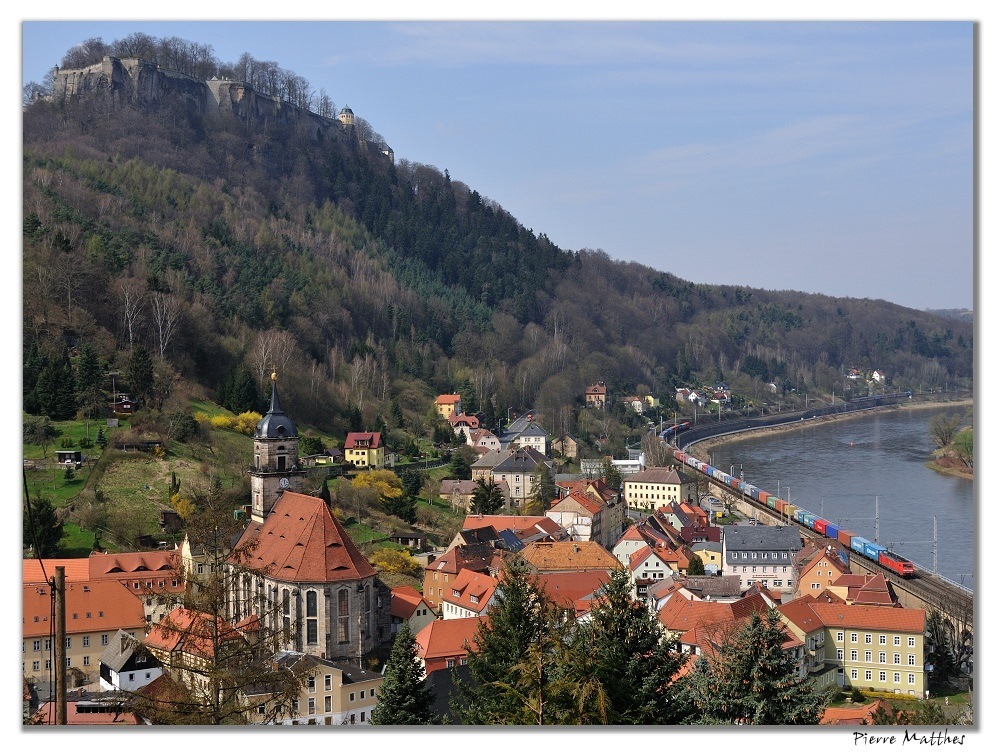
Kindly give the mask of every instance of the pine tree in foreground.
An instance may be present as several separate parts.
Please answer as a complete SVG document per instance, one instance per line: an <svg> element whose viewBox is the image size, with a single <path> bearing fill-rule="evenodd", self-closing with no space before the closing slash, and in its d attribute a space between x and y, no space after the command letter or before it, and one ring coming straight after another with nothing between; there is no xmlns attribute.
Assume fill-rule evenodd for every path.
<svg viewBox="0 0 1000 752"><path fill-rule="evenodd" d="M383 683L379 689L378 701L369 719L372 725L429 725L437 723L438 719L432 710L433 696L427 687L417 655L415 642L408 625L405 621L396 636L385 670Z"/></svg>

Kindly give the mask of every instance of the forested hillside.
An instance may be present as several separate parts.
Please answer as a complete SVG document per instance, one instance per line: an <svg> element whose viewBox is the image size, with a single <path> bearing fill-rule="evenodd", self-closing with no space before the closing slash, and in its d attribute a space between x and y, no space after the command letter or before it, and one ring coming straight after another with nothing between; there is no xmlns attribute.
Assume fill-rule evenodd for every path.
<svg viewBox="0 0 1000 752"><path fill-rule="evenodd" d="M602 251L560 249L449 173L399 157L395 165L374 147L371 128L357 128L356 138L332 143L287 126L207 116L165 101L152 108L96 94L56 104L39 98L24 107L23 246L25 404L42 413L83 407L82 396L56 406L52 383L78 376L80 353L96 353L101 371L126 372L130 355L141 347L152 355L154 378L128 387L140 399L163 409L173 400L199 391L237 410L250 408L273 367L280 372L285 410L327 431L382 424L407 434L426 430L425 418L436 393L460 391L491 427L513 407L543 409L551 433L576 432L584 388L601 379L614 394L649 393L670 403L675 386L723 379L759 396L770 381L787 390L840 393L846 368L881 369L902 388L972 386L973 324L877 301L689 283L670 273L611 259ZM683 269L712 259L664 258L663 267ZM840 274L864 273L860 266L845 265Z"/></svg>

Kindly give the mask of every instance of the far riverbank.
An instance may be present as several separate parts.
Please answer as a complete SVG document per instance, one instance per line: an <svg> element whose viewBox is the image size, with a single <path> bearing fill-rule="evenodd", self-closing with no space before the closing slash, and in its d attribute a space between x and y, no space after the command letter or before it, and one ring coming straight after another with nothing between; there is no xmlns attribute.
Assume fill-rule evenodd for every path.
<svg viewBox="0 0 1000 752"><path fill-rule="evenodd" d="M703 440L686 449L687 452L706 462L710 461L710 454L713 449L731 442L763 435L771 435L815 426L832 422L855 420L876 413L904 410L920 410L927 411L966 405L972 406L974 401L967 399L899 404L872 408L867 410L818 416L807 421L793 421L783 424L754 429ZM939 472L972 480L971 470L968 474L957 472L955 468L944 468L931 460L926 466Z"/></svg>

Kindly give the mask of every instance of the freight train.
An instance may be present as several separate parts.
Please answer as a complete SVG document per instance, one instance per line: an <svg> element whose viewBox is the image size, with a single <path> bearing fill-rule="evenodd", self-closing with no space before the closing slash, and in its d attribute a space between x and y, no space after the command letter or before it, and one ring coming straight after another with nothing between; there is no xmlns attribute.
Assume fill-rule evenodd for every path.
<svg viewBox="0 0 1000 752"><path fill-rule="evenodd" d="M677 434L690 428L692 424L689 420L684 422L672 425L665 429L660 434L660 438L667 441Z"/></svg>
<svg viewBox="0 0 1000 752"><path fill-rule="evenodd" d="M790 503L739 478L734 477L683 451L675 450L673 454L677 461L712 478L775 512L781 517L799 524L819 534L838 542L847 548L903 577L911 577L914 573L914 565L910 561L880 545Z"/></svg>

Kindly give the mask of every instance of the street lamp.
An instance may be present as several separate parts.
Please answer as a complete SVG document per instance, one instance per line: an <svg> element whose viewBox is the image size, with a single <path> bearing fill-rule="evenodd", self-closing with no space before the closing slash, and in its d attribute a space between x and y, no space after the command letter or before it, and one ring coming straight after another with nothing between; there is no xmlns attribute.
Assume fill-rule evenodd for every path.
<svg viewBox="0 0 1000 752"><path fill-rule="evenodd" d="M513 408L509 407L507 411L507 425L509 426L511 422L510 415L511 412Z"/></svg>

